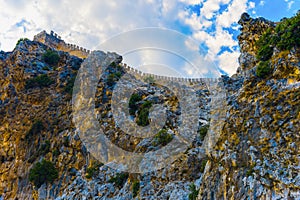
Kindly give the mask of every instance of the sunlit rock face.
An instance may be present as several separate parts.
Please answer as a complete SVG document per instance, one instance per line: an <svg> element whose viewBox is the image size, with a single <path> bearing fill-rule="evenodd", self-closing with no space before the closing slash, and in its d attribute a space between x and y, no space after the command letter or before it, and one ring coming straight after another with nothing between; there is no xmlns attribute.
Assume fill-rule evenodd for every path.
<svg viewBox="0 0 300 200"><path fill-rule="evenodd" d="M257 41L269 29L275 30L277 24L261 18L253 19L248 14L243 14L240 21L242 31L239 40L241 50L240 67L233 77L221 77L216 84L188 81L176 85L195 91L199 113L197 134L184 152L178 154L178 159L159 170L141 174L121 172L105 165L96 158L82 139L82 132L74 123L74 118L72 95L73 84L82 64L92 56L101 63L98 67L107 67L99 78L94 96L95 108L95 119L100 124L105 136L115 145L130 152L141 153L155 151L165 146L171 138L178 136L184 107L176 96L176 88L171 89L159 84L151 79L147 80L138 73L134 73L122 63L122 57L115 53L96 52L92 53L75 45L66 44L57 34L43 32L37 35L33 41L25 40L21 41L12 52L0 52L0 199L159 199L188 199L193 196L202 199L300 199L299 157L300 85L300 55L299 45L284 51L275 47L269 60L271 68L264 77L258 77L257 69L259 65ZM165 132L149 138L140 138L127 133L119 127L114 118L112 103L118 100L113 98L117 83L126 75L127 79L122 82L128 88L138 85L132 92L140 97L135 102L135 109L130 116L133 123L144 120L158 120L140 117L141 109L145 108L148 101L153 105L160 104L166 111ZM59 175L53 180L36 186L32 177L32 169L44 159L52 162ZM218 98L212 98L211 87L215 87L214 92ZM83 85L78 85L82 88L89 89ZM162 77L164 81L169 79Z"/></svg>
<svg viewBox="0 0 300 200"><path fill-rule="evenodd" d="M272 51L267 59L262 60L259 55L264 53L258 43L259 39L269 31L269 37L281 36L280 26L286 26L286 18L277 24L261 18L255 19L244 13L239 22L242 32L238 38L241 50L240 65L236 75L224 81L230 95L227 102L229 107L222 132L207 164L201 182L198 199L300 199L299 167L300 123L300 90L299 86L300 76L299 69L300 54L299 43L294 43L290 49L282 50L275 44L270 41ZM260 76L262 63L267 63L266 74ZM299 13L293 20L299 24ZM299 29L295 28L293 32L299 34ZM289 24L285 31L291 30ZM282 42L288 44L288 40Z"/></svg>

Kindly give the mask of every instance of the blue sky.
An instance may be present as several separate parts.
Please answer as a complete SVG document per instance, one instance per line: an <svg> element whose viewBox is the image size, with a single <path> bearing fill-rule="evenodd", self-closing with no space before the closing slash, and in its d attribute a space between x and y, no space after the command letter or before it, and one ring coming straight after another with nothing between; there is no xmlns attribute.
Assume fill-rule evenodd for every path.
<svg viewBox="0 0 300 200"><path fill-rule="evenodd" d="M32 39L34 35L43 30L49 31L53 30L59 34L66 42L77 44L91 50L97 49L102 42L115 35L138 28L151 27L158 27L172 29L180 32L193 39L198 47L206 53L202 56L208 58L217 64L221 70L229 74L235 73L238 63L239 50L236 37L239 34L237 22L240 16L243 12L247 12L253 17L257 17L262 16L271 20L277 21L284 17L290 17L294 15L300 7L300 0L139 0L133 1L125 0L121 1L113 0L108 1L100 0L81 1L77 0L70 1L64 0L47 0L39 2L34 0L0 0L1 9L0 14L0 49L6 51L11 51L19 38L24 37ZM192 69L181 67L187 76L197 76ZM190 48L188 45L181 48ZM152 56L143 54L139 56ZM134 37L131 42L135 42Z"/></svg>

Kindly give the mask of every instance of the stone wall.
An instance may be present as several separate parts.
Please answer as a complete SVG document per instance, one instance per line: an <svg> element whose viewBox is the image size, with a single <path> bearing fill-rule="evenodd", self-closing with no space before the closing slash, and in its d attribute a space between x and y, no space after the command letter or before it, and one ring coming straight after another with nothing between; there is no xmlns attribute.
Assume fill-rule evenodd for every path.
<svg viewBox="0 0 300 200"><path fill-rule="evenodd" d="M51 31L49 35L46 31L43 31L35 36L34 37L34 41L38 41L46 45L56 49L59 50L64 51L81 58L86 58L91 52L91 51L77 45L67 43L63 40L61 38L58 34L52 31ZM141 78L150 77L154 78L156 80L163 80L174 81L194 83L201 83L217 81L217 79L215 78L191 78L175 77L161 76L149 73L145 73L130 66L124 63L121 63L120 66L126 69L126 71L133 73L137 76L140 76Z"/></svg>
<svg viewBox="0 0 300 200"><path fill-rule="evenodd" d="M141 77L142 78L151 77L156 80L162 80L175 81L188 83L199 83L216 82L219 80L216 78L191 78L179 77L161 76L155 74L149 73L145 73L124 63L121 63L120 66L122 67L128 72L135 74L135 76Z"/></svg>

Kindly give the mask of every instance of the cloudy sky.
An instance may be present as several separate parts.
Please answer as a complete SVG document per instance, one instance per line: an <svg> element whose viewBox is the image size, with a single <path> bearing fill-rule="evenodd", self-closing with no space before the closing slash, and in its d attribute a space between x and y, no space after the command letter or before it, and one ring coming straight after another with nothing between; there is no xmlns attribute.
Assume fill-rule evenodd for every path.
<svg viewBox="0 0 300 200"><path fill-rule="evenodd" d="M13 50L18 39L22 37L26 37L32 39L34 35L43 30L49 31L53 30L60 35L67 43L73 43L88 49L94 50L98 49L100 44L121 33L128 31L150 27L158 27L177 31L194 40L193 46L186 42L181 48L197 50L201 49L201 53L215 63L220 70L229 74L233 74L238 66L237 59L239 55L238 43L236 38L239 33L237 22L243 12L247 12L253 17L263 16L268 19L277 21L284 17L289 17L294 15L300 7L300 0L134 0L91 0L87 1L77 0L46 0L42 1L32 0L0 0L1 9L0 14L0 50L9 51ZM187 74L191 76L195 75L193 70L183 67ZM151 60L154 56L148 52L148 56ZM134 43L136 39L132 38L130 41ZM144 53L142 57L147 57ZM150 63L142 63L146 65ZM195 43L198 48L195 48Z"/></svg>

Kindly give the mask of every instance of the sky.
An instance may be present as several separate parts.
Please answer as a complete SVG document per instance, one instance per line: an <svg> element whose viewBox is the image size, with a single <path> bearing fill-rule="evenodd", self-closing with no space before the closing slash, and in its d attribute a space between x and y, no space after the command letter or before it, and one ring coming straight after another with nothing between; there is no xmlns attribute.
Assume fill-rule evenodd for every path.
<svg viewBox="0 0 300 200"><path fill-rule="evenodd" d="M300 0L134 0L91 0L87 1L77 0L46 0L42 1L32 0L0 0L1 9L0 14L0 50L7 51L12 51L16 43L19 38L26 38L33 39L33 36L43 30L49 32L52 30L60 35L66 42L75 44L91 50L98 50L103 42L108 41L121 34L129 31L151 27L155 27L177 31L177 32L193 40L192 45L187 42L177 41L166 38L169 43L178 43L182 49L187 49L198 52L201 56L201 58L208 59L216 65L220 72L231 75L235 73L238 66L238 58L240 54L237 39L239 32L239 26L237 22L243 12L248 12L253 18L262 16L273 21L278 21L284 17L292 17L300 8ZM154 60L158 57L164 55L158 53L154 54L149 51L145 51L135 55L128 55L128 64L149 66L149 60ZM168 58L174 61L168 64L175 66L173 70L190 77L199 76L192 68L185 66L175 65L176 59ZM130 63L132 57L141 57L145 58L149 57L148 62L142 59L138 59L141 63L135 62ZM132 34L132 38L129 39L130 43L136 43L135 34ZM155 61L158 65L168 65L165 63L158 63L164 59L160 58ZM148 38L145 35L140 37Z"/></svg>

